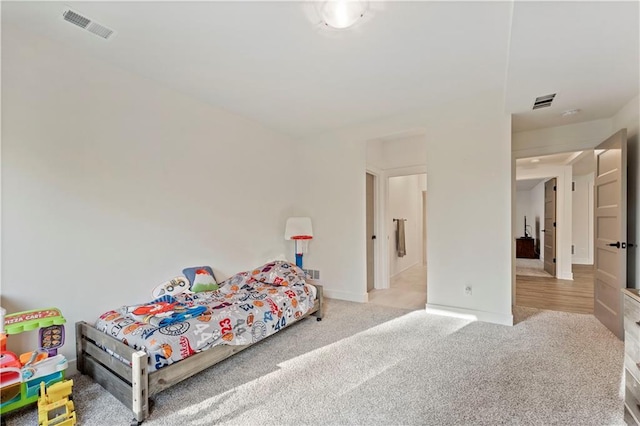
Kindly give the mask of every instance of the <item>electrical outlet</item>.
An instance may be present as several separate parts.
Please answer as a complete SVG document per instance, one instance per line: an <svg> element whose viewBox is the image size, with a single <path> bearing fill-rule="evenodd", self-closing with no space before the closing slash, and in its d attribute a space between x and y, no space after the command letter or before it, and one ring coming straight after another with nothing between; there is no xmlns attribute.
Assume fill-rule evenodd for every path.
<svg viewBox="0 0 640 426"><path fill-rule="evenodd" d="M467 285L466 287L465 285L465 295L470 296L472 295L472 289L471 285Z"/></svg>

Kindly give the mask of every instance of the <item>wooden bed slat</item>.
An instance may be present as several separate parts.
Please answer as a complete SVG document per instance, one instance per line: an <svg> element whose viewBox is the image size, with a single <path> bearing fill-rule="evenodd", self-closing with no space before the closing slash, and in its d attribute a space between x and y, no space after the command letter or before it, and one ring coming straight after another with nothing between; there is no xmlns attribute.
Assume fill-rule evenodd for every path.
<svg viewBox="0 0 640 426"><path fill-rule="evenodd" d="M314 306L312 310L314 315L320 320L323 318L324 311L323 302L323 289L322 285L317 284L313 284L316 288L317 292L316 293L316 299L314 302Z"/></svg>
<svg viewBox="0 0 640 426"><path fill-rule="evenodd" d="M85 339L81 339L82 350L93 357L100 363L116 373L121 378L130 384L132 380L132 368L113 356L106 352L89 341Z"/></svg>
<svg viewBox="0 0 640 426"><path fill-rule="evenodd" d="M87 375L91 377L104 388L129 408L130 410L132 406L132 393L131 386L117 377L110 371L97 362L92 356L85 355L84 360L84 367Z"/></svg>
<svg viewBox="0 0 640 426"><path fill-rule="evenodd" d="M132 355L137 351L109 335L96 329L85 322L80 322L83 329L83 335L92 340L101 346L121 355L125 359L131 360Z"/></svg>
<svg viewBox="0 0 640 426"><path fill-rule="evenodd" d="M152 391L151 396L158 393L207 368L253 345L219 345L202 352L196 353L188 358L188 363L181 361L171 365L172 368L165 367L153 372L149 374L149 387Z"/></svg>

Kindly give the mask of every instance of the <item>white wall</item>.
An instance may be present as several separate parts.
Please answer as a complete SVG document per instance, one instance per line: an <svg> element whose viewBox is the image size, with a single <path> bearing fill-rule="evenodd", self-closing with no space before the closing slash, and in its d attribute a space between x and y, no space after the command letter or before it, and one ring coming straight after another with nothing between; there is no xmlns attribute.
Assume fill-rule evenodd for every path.
<svg viewBox="0 0 640 426"><path fill-rule="evenodd" d="M524 190L516 191L516 215L514 221L516 225L515 232L515 238L524 237L524 216L527 216L527 228L529 235L535 239L536 250L539 252L540 259L544 260L543 246L544 248L544 233L540 231L544 228L544 180L533 188L529 190Z"/></svg>
<svg viewBox="0 0 640 426"><path fill-rule="evenodd" d="M367 141L366 148L366 160L368 165L385 170L411 167L414 166L425 166L427 158L427 147L423 131L419 134L405 135L400 135L383 139L376 139Z"/></svg>
<svg viewBox="0 0 640 426"><path fill-rule="evenodd" d="M390 169L403 168L413 166L420 166L426 164L427 158L427 145L425 142L424 134L420 134L387 141L383 144L382 149L385 160L384 169Z"/></svg>
<svg viewBox="0 0 640 426"><path fill-rule="evenodd" d="M321 282L327 297L362 302L368 301L366 289L366 261L365 192L366 148L365 143L350 143L348 139L338 134L329 134L322 138L317 138L300 146L300 156L299 161L305 164L305 173L301 175L298 184L299 201L295 207L295 215L312 217L314 238L305 257L305 267L321 270Z"/></svg>
<svg viewBox="0 0 640 426"><path fill-rule="evenodd" d="M67 319L67 343L62 351L70 360L75 358L73 322L80 320L93 321L104 311L118 306L150 300L152 287L181 273L182 267L210 264L220 279L255 266L275 254L294 251L283 239L285 219L294 213L295 185L291 167L280 167L296 163L291 140L258 124L181 95L138 76L76 54L66 47L3 25L2 56L2 306L10 312L53 306L59 307ZM322 221L318 225L319 244L326 244ZM26 340L15 351L33 349ZM20 340L12 338L12 346Z"/></svg>
<svg viewBox="0 0 640 426"><path fill-rule="evenodd" d="M593 247L594 243L593 239L594 225L593 219L594 205L593 193L594 181L594 173L581 176L573 176L573 181L575 184L575 190L572 194L572 243L574 247L574 252L572 258L572 264L584 264L589 265L593 264Z"/></svg>
<svg viewBox="0 0 640 426"><path fill-rule="evenodd" d="M578 151L594 147L611 135L611 129L612 123L611 119L600 119L586 122L527 131L515 132L512 137L512 146L514 158L524 158L532 156L539 156L563 152Z"/></svg>
<svg viewBox="0 0 640 426"><path fill-rule="evenodd" d="M640 228L638 221L640 214L640 158L639 125L640 119L639 96L635 95L612 119L612 133L625 127L627 131L627 241L636 244L635 248L627 249L627 287L640 288L640 247L636 246L640 243Z"/></svg>
<svg viewBox="0 0 640 426"><path fill-rule="evenodd" d="M365 226L365 179L367 141L411 129L421 128L425 130L429 193L428 212L428 292L429 308L454 312L471 313L481 319L512 324L511 305L511 239L511 184L510 117L505 115L501 90L445 105L440 108L382 120L302 140L301 161L308 167L300 182L302 188L314 188L313 192L302 192L296 212L314 217L314 231L318 235L308 256L308 266L325 270L323 283L328 294L360 301L366 300ZM473 296L464 296L465 285L473 286Z"/></svg>
<svg viewBox="0 0 640 426"><path fill-rule="evenodd" d="M524 217L527 216L527 225L531 225L533 224L531 213L532 209L531 202L531 190L520 190L516 192L516 215L515 219L516 227L516 238L520 237L524 237Z"/></svg>
<svg viewBox="0 0 640 426"><path fill-rule="evenodd" d="M417 175L389 177L389 213L388 226L391 231L391 244L389 244L389 265L390 275L393 276L419 263L422 256L422 207L421 176ZM404 219L406 256L398 257L395 241L395 225L393 218Z"/></svg>
<svg viewBox="0 0 640 426"><path fill-rule="evenodd" d="M366 146L366 163L368 168L383 170L387 168L387 161L385 157L385 151L383 148L386 142L383 140L377 139L367 141ZM425 161L426 163L426 156Z"/></svg>

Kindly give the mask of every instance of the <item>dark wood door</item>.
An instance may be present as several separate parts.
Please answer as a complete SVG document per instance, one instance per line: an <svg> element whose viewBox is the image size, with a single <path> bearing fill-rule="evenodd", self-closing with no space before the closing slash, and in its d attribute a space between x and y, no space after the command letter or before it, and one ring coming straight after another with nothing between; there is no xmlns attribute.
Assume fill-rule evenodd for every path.
<svg viewBox="0 0 640 426"><path fill-rule="evenodd" d="M555 277L556 275L556 193L557 179L553 178L545 182L545 203L544 214L545 218L544 239L544 270Z"/></svg>

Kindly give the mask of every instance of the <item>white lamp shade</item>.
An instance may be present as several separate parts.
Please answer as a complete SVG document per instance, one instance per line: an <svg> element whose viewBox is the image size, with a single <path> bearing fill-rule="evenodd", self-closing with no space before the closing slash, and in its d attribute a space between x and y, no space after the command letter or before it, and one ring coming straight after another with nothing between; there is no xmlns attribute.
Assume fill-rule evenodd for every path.
<svg viewBox="0 0 640 426"><path fill-rule="evenodd" d="M292 217L287 219L284 238L287 240L290 240L297 236L304 236L313 237L313 234L311 220L309 217Z"/></svg>

